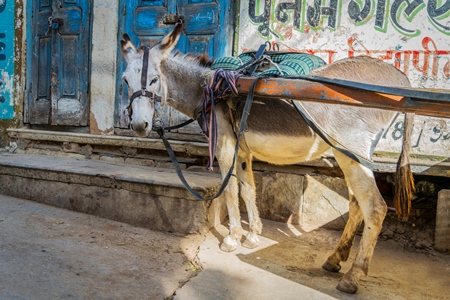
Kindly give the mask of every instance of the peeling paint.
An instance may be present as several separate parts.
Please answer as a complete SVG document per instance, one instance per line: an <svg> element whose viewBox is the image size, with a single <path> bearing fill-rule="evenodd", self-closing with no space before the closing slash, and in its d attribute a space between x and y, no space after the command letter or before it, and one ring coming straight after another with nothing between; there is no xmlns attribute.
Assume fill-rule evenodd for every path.
<svg viewBox="0 0 450 300"><path fill-rule="evenodd" d="M12 93L13 91L13 82L12 77L13 79L13 74L10 74L8 73L4 70L0 70L0 91L3 93ZM13 97L11 97L9 103L9 105L14 105L14 101Z"/></svg>

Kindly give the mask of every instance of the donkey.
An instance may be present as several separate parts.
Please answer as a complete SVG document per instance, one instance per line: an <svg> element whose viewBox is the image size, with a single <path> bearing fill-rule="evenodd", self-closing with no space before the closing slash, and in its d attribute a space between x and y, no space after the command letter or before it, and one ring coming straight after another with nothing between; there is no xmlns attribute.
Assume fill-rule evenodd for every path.
<svg viewBox="0 0 450 300"><path fill-rule="evenodd" d="M252 169L252 159L255 158L273 164L286 165L312 160L319 157L331 147L313 131L295 109L291 102L281 99L266 99L261 97L254 100L247 122L248 128L244 135L246 147L240 147L234 171L240 181L230 180L224 191L230 224L229 235L225 237L220 247L224 251L231 251L235 250L242 236L238 198L238 191L246 204L249 221L249 231L242 245L249 248L257 247L259 243L258 235L263 230L256 204L255 186ZM131 102L129 106L131 127L141 138L150 135L157 104L156 100L160 98L161 105L168 105L190 117L195 119L203 101L203 87L215 73L204 65L205 61L191 55L175 54L171 53L178 41L183 29L181 24L177 24L172 32L163 38L160 43L149 49L134 46L126 34L121 42L122 52L127 64L123 79L127 85ZM333 148L333 155L343 171L350 193L349 218L338 245L322 267L328 271L337 272L341 269L340 263L347 260L358 227L364 220L364 230L356 257L351 268L340 281L337 288L348 293L356 293L360 278L368 274L368 269L382 224L387 211L387 206L378 189L371 170ZM347 132L345 143L354 146L371 158L374 144L396 113L376 109L360 108L341 105L321 104L314 101L302 104L318 118L332 122L332 129ZM409 87L410 83L405 75L390 65L379 60L368 57L356 57L342 60L315 70L313 75L388 86ZM223 178L232 164L236 139L233 127L230 123L229 108L236 109L232 101L221 101L216 106L216 112L218 131L216 156Z"/></svg>

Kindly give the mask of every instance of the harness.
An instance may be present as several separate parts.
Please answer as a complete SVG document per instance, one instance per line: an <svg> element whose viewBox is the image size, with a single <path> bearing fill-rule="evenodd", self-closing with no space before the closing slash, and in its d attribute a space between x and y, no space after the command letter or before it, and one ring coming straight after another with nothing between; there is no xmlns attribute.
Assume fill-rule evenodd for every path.
<svg viewBox="0 0 450 300"><path fill-rule="evenodd" d="M127 126L129 126L132 120L131 115L132 117L132 104L135 99L139 97L145 97L149 99L155 104L155 114L157 114L157 118L153 118L153 124L157 124L161 122L159 117L160 115L160 110L161 98L152 92L151 92L146 89L147 85L148 59L149 61L149 48L142 46L143 51L144 49L143 59L143 63L141 77L141 89L133 93L130 98L129 103L124 109L125 121Z"/></svg>
<svg viewBox="0 0 450 300"><path fill-rule="evenodd" d="M247 127L246 123L249 116L253 98L254 89L257 82L260 78L256 78L251 85L244 108L241 119L239 128L236 134L236 141L232 163L219 188L216 194L212 196L204 198L189 185L184 176L174 153L165 135L165 131L182 127L196 120L193 119L189 120L177 126L162 128L164 127L159 127L155 128L163 142L170 157L179 178L187 190L199 200L201 201L212 200L220 196L228 184L231 176L235 176L233 172L239 148L239 143L244 131ZM211 164L214 157L210 158L208 165ZM231 91L234 91L235 87L229 87ZM209 107L215 107L214 103ZM214 74L219 74L222 72L217 72ZM214 114L211 110L210 115ZM230 74L230 72L225 72L226 74ZM228 84L225 79L225 84ZM215 101L210 102L215 103Z"/></svg>
<svg viewBox="0 0 450 300"><path fill-rule="evenodd" d="M297 68L299 64L298 60L293 62L292 59L286 59L286 65L276 66L261 73L255 73L259 64L263 61L268 61L272 63L276 60L265 55L264 56L266 45L262 44L256 53L252 53L253 59L245 63L241 62L236 71L225 71L221 69L217 69L211 79L210 83L204 87L204 98L203 105L195 110L196 119L191 119L181 124L169 127L163 127L160 121L154 121L153 129L158 133L164 144L174 166L180 180L188 191L192 194L199 200L211 200L220 196L227 185L231 176L235 176L233 172L239 148L246 150L247 147L243 134L247 129L247 121L253 100L254 89L259 79L272 76L289 77L293 69ZM217 123L215 109L217 104L221 101L224 94L231 92L234 96L238 96L236 81L240 77L245 75L250 76L256 76L248 92L238 128L235 123L233 114L230 107L230 117L236 140L232 165L225 176L219 189L215 195L205 198L192 189L184 177L176 157L165 135L165 131L168 131L180 128L197 120L201 128L203 133L209 137L209 158L207 170L212 170L212 166L215 154L215 149L217 138ZM338 145L331 139L319 128L314 123L301 105L296 105L297 101L292 101L294 105L311 128L328 144L355 160L366 166L370 163ZM141 90L136 92L131 96L129 105L125 108L128 112L129 119L132 112L131 105L133 100L138 97L144 96L156 102L161 102L161 98L146 90L147 73L148 63L148 49L144 47L144 54L143 71L141 81ZM322 64L323 60L304 61L306 68L311 68L318 67ZM310 76L298 76L308 80ZM224 62L229 64L229 59ZM155 107L155 114L158 112Z"/></svg>
<svg viewBox="0 0 450 300"><path fill-rule="evenodd" d="M264 43L253 56L253 60L239 67L239 73L232 71L225 71L221 69L217 69L209 84L204 87L204 100L200 116L196 115L204 134L208 135L209 139L209 161L207 167L208 170L212 170L212 164L214 159L217 136L217 123L215 109L217 103L221 100L223 95L231 91L236 97L238 94L236 82L238 78L244 75L253 75L262 60L267 60L267 56L264 56L266 46ZM253 100L254 89L259 79L263 77L270 76L269 74L265 74L255 78L248 92L238 129L237 130L233 118L233 114L230 108L230 116L234 133L235 131L236 141L232 163L229 170L225 176L219 189L215 195L205 198L191 188L184 176L174 153L165 135L165 131L182 127L196 120L193 119L189 120L181 124L175 126L163 128L162 126L156 127L155 130L159 135L163 142L170 157L179 178L187 190L199 200L201 201L214 199L220 196L228 184L230 177L234 176L239 180L233 173L236 160L240 146L240 142L243 138L243 134L247 129L247 121ZM243 149L248 148L244 139L243 144Z"/></svg>
<svg viewBox="0 0 450 300"><path fill-rule="evenodd" d="M220 69L215 71L214 75L212 77L209 85L205 85L204 90L204 99L200 116L198 119L200 125L203 133L209 137L209 160L206 169L212 172L213 168L213 164L217 139L217 122L215 109L217 104L221 101L224 94L231 92L234 96L238 96L238 93L236 83L239 77L244 75L232 72L226 72ZM232 113L230 108L230 116L232 119Z"/></svg>
<svg viewBox="0 0 450 300"><path fill-rule="evenodd" d="M204 102L201 111L200 117L197 117L204 133L209 135L209 160L207 168L212 169L212 165L215 153L215 147L217 136L217 125L215 115L215 106L221 99L224 94L230 91L237 96L238 94L236 82L239 77L244 76L235 72L228 72L218 69L214 74L209 85L205 86L205 93ZM165 131L181 127L195 121L194 118L176 126L163 128L162 126L155 128L163 142L169 155L180 180L188 191L200 201L212 200L220 196L228 184L231 176L235 176L239 180L233 172L240 145L240 141L243 134L247 127L247 119L250 114L250 111L253 100L254 89L260 77L256 77L249 90L242 114L239 129L235 131L236 141L232 163L227 173L223 179L221 186L215 195L205 198L191 188L184 176L174 153L165 135ZM259 60L262 56L266 45L262 45L257 52L255 56L255 60ZM249 66L251 73L257 68L253 65ZM231 111L229 116L232 117Z"/></svg>

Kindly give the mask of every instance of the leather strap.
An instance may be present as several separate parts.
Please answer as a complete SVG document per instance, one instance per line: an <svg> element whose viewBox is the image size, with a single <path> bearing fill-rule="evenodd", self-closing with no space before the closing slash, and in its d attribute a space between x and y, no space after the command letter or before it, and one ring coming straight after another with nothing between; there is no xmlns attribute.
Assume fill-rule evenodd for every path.
<svg viewBox="0 0 450 300"><path fill-rule="evenodd" d="M182 172L178 162L174 153L164 133L164 129L160 126L157 131L164 144L174 166L177 174L180 180L188 191L193 195L200 201L211 200L216 198L220 196L228 184L229 180L231 176L237 176L233 172L236 160L238 154L239 146L240 139L244 131L247 126L247 119L250 113L251 106L253 101L254 88L259 78L255 78L249 90L245 104L243 113L241 119L239 129L237 134L234 154L232 164L226 175L223 180L221 185L218 191L215 195L209 197L203 198L200 194L193 190L186 180Z"/></svg>

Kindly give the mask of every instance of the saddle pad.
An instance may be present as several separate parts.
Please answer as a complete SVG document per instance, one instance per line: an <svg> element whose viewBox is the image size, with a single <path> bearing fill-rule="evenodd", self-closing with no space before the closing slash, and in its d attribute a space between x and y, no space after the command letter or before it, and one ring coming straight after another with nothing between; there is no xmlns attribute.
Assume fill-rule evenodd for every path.
<svg viewBox="0 0 450 300"><path fill-rule="evenodd" d="M274 52L267 54L274 64L278 64L278 69L275 65L263 71L256 71L254 75L258 77L280 75L307 75L313 70L325 65L325 62L320 58L311 54L305 53L287 53ZM255 52L245 52L236 57L222 57L215 60L210 69L222 69L226 71L233 71L237 69L253 59ZM281 70L282 74L278 71Z"/></svg>

